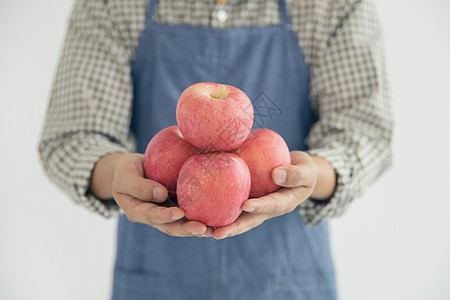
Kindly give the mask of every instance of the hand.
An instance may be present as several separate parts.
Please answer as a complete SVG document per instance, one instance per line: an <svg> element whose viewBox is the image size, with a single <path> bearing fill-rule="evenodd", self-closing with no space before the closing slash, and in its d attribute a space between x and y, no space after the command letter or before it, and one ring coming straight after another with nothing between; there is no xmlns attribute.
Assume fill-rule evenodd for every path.
<svg viewBox="0 0 450 300"><path fill-rule="evenodd" d="M202 223L195 221L189 221L184 217L185 213L182 209L174 206L170 207L159 205L167 200L168 196L168 191L164 186L155 181L144 178L142 163L143 159L143 155L139 154L114 154L114 156L105 156L106 160L110 159L110 164L113 163L113 171L112 184L111 188L114 199L124 212L130 221L146 224L159 230L169 235L182 237L189 236L211 236L212 229ZM101 166L101 159L98 164ZM94 177L96 171L94 168Z"/></svg>
<svg viewBox="0 0 450 300"><path fill-rule="evenodd" d="M234 236L248 231L260 225L266 220L272 218L291 212L301 203L311 196L316 187L319 171L319 167L315 159L305 152L297 151L291 151L291 163L293 164L275 168L272 173L272 178L274 182L283 187L272 193L259 198L255 198L245 201L242 207L244 211L235 222L227 226L215 229L212 233L213 237L217 239Z"/></svg>

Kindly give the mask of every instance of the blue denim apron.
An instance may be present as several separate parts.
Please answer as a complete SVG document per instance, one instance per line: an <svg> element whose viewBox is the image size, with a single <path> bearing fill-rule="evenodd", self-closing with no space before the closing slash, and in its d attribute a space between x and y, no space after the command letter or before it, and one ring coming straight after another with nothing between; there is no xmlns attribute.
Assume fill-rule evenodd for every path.
<svg viewBox="0 0 450 300"><path fill-rule="evenodd" d="M152 19L158 1L151 1L147 11L145 27L141 35L132 70L134 89L134 104L131 128L137 139L137 152L143 153L149 140L161 129L176 124L175 114L178 97L185 88L196 82L206 81L230 84L243 90L253 102L255 111L255 127L271 128L281 134L291 149L306 150L305 139L314 120L308 96L309 72L295 34L292 29L285 1L280 1L282 23L278 25L223 29L182 25L173 25L156 22ZM257 300L272 299L337 299L333 265L330 253L327 223L323 222L312 228L307 228L298 213L294 212L268 220L258 227L244 234L218 241L211 238L181 238L168 236L146 225L129 222L125 216L121 216L119 221L117 255L114 276L113 299L139 300L144 299L194 299L198 300L233 299Z"/></svg>

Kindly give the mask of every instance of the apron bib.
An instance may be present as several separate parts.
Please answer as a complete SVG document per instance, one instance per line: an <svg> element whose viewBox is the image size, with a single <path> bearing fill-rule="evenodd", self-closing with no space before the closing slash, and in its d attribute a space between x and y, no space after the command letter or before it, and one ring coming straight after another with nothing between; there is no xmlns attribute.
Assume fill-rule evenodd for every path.
<svg viewBox="0 0 450 300"><path fill-rule="evenodd" d="M142 32L132 68L134 91L134 102L131 129L136 138L137 152L144 153L147 144L158 131L168 126L176 125L176 106L179 95L185 88L194 83L203 81L223 83L235 86L243 90L253 102L255 113L254 128L269 128L279 133L286 141L291 150L306 150L305 139L315 118L309 100L309 71L295 34L291 28L286 2L280 1L281 24L268 26L243 27L226 29L183 25L172 25L153 21L157 1L151 0L147 12L145 27ZM122 215L119 220L117 253L114 275L113 300L168 299L224 300L229 299L261 300L268 299L337 299L333 265L330 253L327 222L323 222L312 228L307 228L299 214L294 212L268 220L258 227L244 234L217 241L212 238L180 238L168 236L146 225L130 222Z"/></svg>

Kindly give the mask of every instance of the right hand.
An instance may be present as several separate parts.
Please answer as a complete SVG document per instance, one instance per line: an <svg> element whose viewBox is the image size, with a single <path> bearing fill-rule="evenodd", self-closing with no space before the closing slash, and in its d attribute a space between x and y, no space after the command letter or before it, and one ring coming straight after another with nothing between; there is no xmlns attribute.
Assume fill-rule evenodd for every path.
<svg viewBox="0 0 450 300"><path fill-rule="evenodd" d="M168 197L168 191L163 185L155 181L145 178L142 165L144 156L141 154L121 154L115 159L112 183L112 195L117 203L124 212L130 221L146 224L172 236L184 237L189 236L211 236L212 232L212 228L208 227L203 223L195 221L190 221L184 218L185 212L181 208L173 206L169 207L157 205L166 201Z"/></svg>

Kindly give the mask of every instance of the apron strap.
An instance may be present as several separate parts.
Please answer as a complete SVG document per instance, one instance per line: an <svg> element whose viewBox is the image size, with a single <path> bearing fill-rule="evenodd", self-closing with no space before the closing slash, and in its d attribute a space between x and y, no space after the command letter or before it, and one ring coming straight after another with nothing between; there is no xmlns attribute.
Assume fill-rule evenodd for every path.
<svg viewBox="0 0 450 300"><path fill-rule="evenodd" d="M282 24L283 24L290 27L291 25L291 21L288 6L286 2L286 0L280 0L279 2L280 12L282 20Z"/></svg>
<svg viewBox="0 0 450 300"><path fill-rule="evenodd" d="M153 20L157 5L158 5L158 0L149 0L149 2L146 15L146 27L149 28L148 26Z"/></svg>

